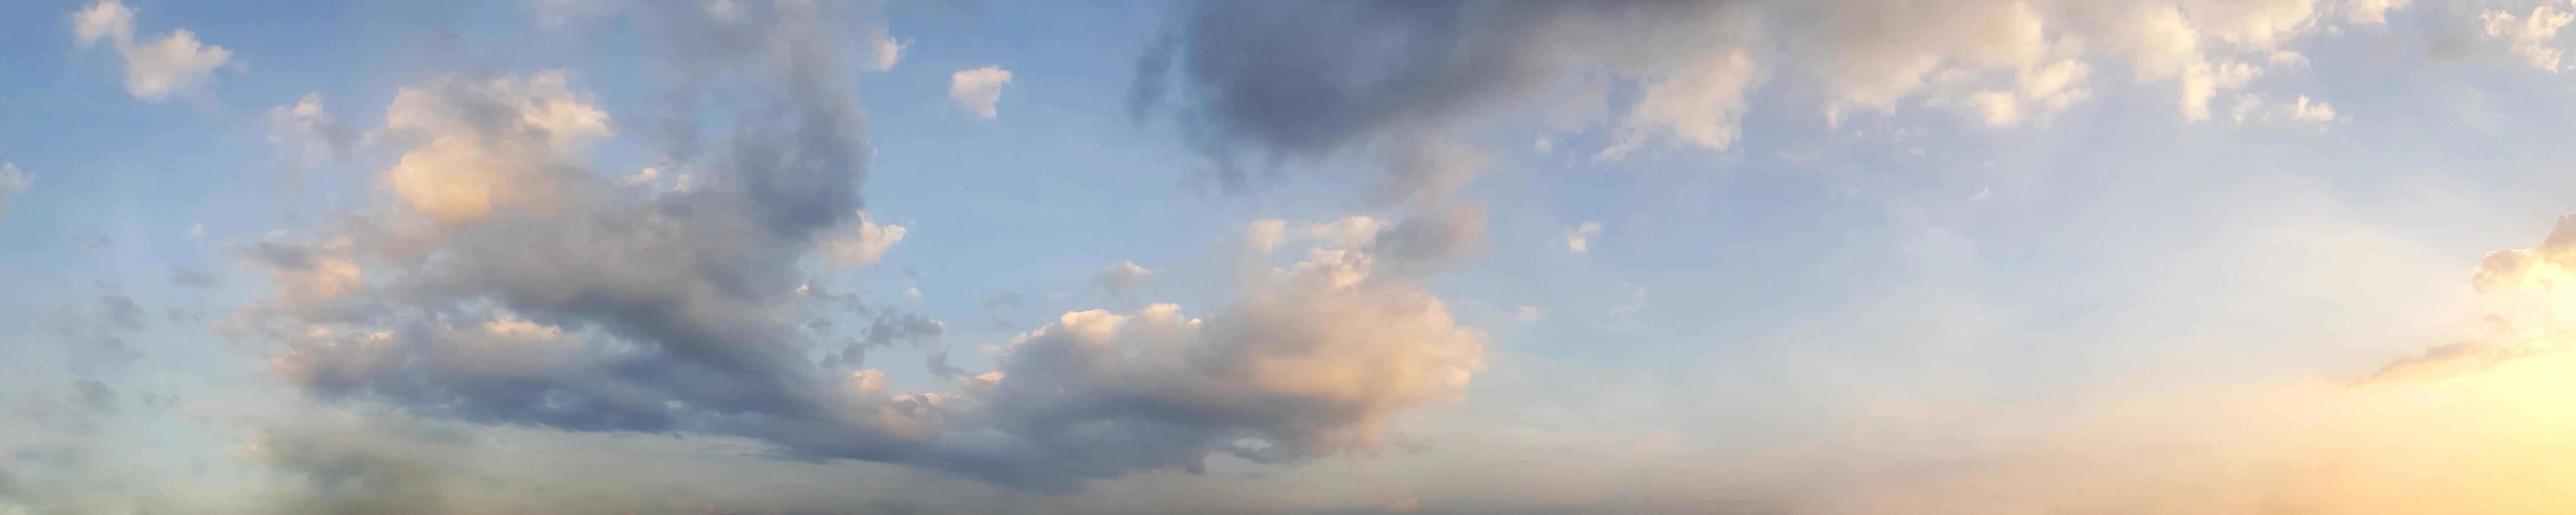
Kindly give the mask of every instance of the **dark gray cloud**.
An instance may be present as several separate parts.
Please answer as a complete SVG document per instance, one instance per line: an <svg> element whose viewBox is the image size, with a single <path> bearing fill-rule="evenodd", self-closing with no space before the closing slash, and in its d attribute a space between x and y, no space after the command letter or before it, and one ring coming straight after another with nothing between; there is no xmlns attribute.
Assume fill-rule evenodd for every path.
<svg viewBox="0 0 2576 515"><path fill-rule="evenodd" d="M1614 73L1650 61L1683 60L1698 52L1720 50L1705 33L1731 31L1725 20L1730 1L1521 2L1466 0L1374 3L1264 1L1185 5L1165 39L1139 59L1130 105L1141 114L1160 104L1171 106L1184 130L1215 162L1214 180L1229 190L1246 186L1257 170L1270 170L1285 162L1319 162L1372 152L1386 168L1380 199L1436 198L1463 181L1479 164L1472 151L1455 142L1458 127L1572 84L1587 69Z"/></svg>

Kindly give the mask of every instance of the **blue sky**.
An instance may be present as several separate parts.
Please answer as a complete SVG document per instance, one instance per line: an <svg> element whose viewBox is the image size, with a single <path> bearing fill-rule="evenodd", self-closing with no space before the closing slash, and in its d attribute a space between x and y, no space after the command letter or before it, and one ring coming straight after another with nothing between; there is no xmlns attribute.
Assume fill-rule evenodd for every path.
<svg viewBox="0 0 2576 515"><path fill-rule="evenodd" d="M2564 283L2576 261L2572 93L2558 35L2576 4L2506 0L2039 0L1591 3L1092 3L563 0L357 3L35 0L0 17L0 295L0 513L1974 513L2555 512L2576 446Z"/></svg>

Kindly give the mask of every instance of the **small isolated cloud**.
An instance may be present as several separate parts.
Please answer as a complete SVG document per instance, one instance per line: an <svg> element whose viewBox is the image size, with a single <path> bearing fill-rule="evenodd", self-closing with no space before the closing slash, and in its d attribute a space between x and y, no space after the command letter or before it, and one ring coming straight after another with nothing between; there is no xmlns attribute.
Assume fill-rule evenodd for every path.
<svg viewBox="0 0 2576 515"><path fill-rule="evenodd" d="M1601 231L1601 225L1597 222L1586 221L1573 228L1565 230L1564 240L1568 249L1579 254L1588 254L1592 239L1598 236Z"/></svg>
<svg viewBox="0 0 2576 515"><path fill-rule="evenodd" d="M2551 5L2540 5L2532 9L2528 15L2518 16L2506 11L2492 10L2481 15L2487 37L2503 41L2509 50L2532 67L2555 72L2561 68L2561 50L2551 45L2560 29L2576 19L2576 15L2561 10Z"/></svg>
<svg viewBox="0 0 2576 515"><path fill-rule="evenodd" d="M1525 323L1532 322L1544 317L1547 313L1547 310L1533 306L1521 306L1516 311L1515 318L1518 322Z"/></svg>
<svg viewBox="0 0 2576 515"><path fill-rule="evenodd" d="M15 163L0 163L0 219L6 219L14 202L15 197L32 187L38 179L36 175L23 172Z"/></svg>
<svg viewBox="0 0 2576 515"><path fill-rule="evenodd" d="M996 66L985 67L957 72L953 76L949 91L949 98L960 107L984 119L995 119L997 115L997 104L1003 87L1012 81L1012 73Z"/></svg>
<svg viewBox="0 0 2576 515"><path fill-rule="evenodd" d="M857 223L850 225L822 244L822 249L827 262L836 267L846 267L863 266L876 263L889 248L902 241L907 233L907 228L898 225L874 223L862 212L857 215Z"/></svg>
<svg viewBox="0 0 2576 515"><path fill-rule="evenodd" d="M136 98L150 102L164 102L173 92L196 90L211 81L213 70L231 62L231 52L219 46L203 44L188 29L178 29L151 41L137 42L134 35L135 12L117 0L103 0L73 15L72 22L76 44L86 47L105 39L124 61L126 90Z"/></svg>
<svg viewBox="0 0 2576 515"><path fill-rule="evenodd" d="M1154 271L1140 266L1130 260L1111 267L1100 274L1095 280L1102 288L1114 296L1124 296Z"/></svg>
<svg viewBox="0 0 2576 515"><path fill-rule="evenodd" d="M880 34L875 36L865 43L867 54L865 64L866 68L876 71L888 71L898 63L903 53L909 46L908 42L899 41L889 36Z"/></svg>

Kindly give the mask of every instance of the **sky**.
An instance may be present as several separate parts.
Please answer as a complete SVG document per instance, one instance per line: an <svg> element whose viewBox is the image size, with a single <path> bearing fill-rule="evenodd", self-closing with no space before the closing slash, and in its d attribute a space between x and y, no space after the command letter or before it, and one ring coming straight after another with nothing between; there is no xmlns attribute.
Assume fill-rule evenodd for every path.
<svg viewBox="0 0 2576 515"><path fill-rule="evenodd" d="M2576 319L2576 132L2576 2L2512 0L1843 0L1271 2L694 0L300 1L28 0L0 10L0 343L0 514L1038 513L1467 514L2568 513L2576 492Z"/></svg>

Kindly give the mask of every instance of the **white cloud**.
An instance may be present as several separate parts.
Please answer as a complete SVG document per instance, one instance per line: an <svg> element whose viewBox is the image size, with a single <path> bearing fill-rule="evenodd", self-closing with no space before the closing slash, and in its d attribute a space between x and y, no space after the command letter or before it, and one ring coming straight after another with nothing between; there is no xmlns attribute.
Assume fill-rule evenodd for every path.
<svg viewBox="0 0 2576 515"><path fill-rule="evenodd" d="M121 56L126 73L125 86L130 95L149 102L162 102L175 92L198 90L213 79L213 70L231 62L231 52L219 46L202 44L188 29L175 29L158 39L137 43L134 34L135 12L116 0L103 0L73 15L72 20L76 44L86 47L105 39Z"/></svg>
<svg viewBox="0 0 2576 515"><path fill-rule="evenodd" d="M869 265L877 262L887 250L903 240L907 233L907 228L899 225L875 223L862 211L857 216L856 222L822 242L822 251L827 262L835 267L848 267Z"/></svg>
<svg viewBox="0 0 2576 515"><path fill-rule="evenodd" d="M2355 23L2366 24L2386 24L2386 12L2406 7L2412 0L2346 0L2344 4L2347 19Z"/></svg>
<svg viewBox="0 0 2576 515"><path fill-rule="evenodd" d="M453 76L439 78L427 86L402 88L386 110L386 131L397 136L428 140L424 146L404 155L382 180L406 207L448 223L462 223L484 218L497 208L545 209L568 193L566 183L583 179L564 174L558 163L609 134L609 116L591 105L591 96L570 87L567 73L557 69L526 76L503 77L476 82ZM484 134L488 129L507 131L506 137Z"/></svg>
<svg viewBox="0 0 2576 515"><path fill-rule="evenodd" d="M909 43L896 40L890 36L880 35L865 43L867 52L865 65L867 69L878 71L889 70L899 62Z"/></svg>
<svg viewBox="0 0 2576 515"><path fill-rule="evenodd" d="M1532 306L1520 306L1515 313L1515 320L1522 323L1527 323L1532 322L1544 317L1548 313L1545 309Z"/></svg>
<svg viewBox="0 0 2576 515"><path fill-rule="evenodd" d="M5 219L9 213L16 197L32 187L38 179L36 175L23 172L15 163L0 163L0 219Z"/></svg>
<svg viewBox="0 0 2576 515"><path fill-rule="evenodd" d="M1287 221L1278 219L1268 219L1246 223L1241 231L1246 248L1254 252L1267 255L1285 241Z"/></svg>
<svg viewBox="0 0 2576 515"><path fill-rule="evenodd" d="M2518 17L2508 12L2499 10L2489 11L2481 15L2487 37L2504 41L2511 52L2519 56L2532 67L2554 72L2561 69L2561 50L2552 46L2559 30L2576 19L2576 15L2558 9L2550 5L2535 6L2527 16Z"/></svg>
<svg viewBox="0 0 2576 515"><path fill-rule="evenodd" d="M1745 109L1745 96L1761 77L1751 55L1740 49L1719 54L1667 76L1650 79L1641 99L1627 109L1616 138L1611 145L1592 156L1598 160L1616 160L1655 140L1670 140L1712 149L1725 149L1738 138L1739 120Z"/></svg>
<svg viewBox="0 0 2576 515"><path fill-rule="evenodd" d="M1586 221L1573 228L1565 229L1564 234L1564 243L1569 250L1579 254L1587 254L1591 246L1591 240L1599 235L1602 230L1601 226L1598 222Z"/></svg>
<svg viewBox="0 0 2576 515"><path fill-rule="evenodd" d="M983 119L993 119L997 117L997 105L1003 87L1012 81L1012 73L997 66L986 66L954 73L948 94L950 99L960 107Z"/></svg>

